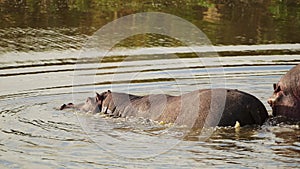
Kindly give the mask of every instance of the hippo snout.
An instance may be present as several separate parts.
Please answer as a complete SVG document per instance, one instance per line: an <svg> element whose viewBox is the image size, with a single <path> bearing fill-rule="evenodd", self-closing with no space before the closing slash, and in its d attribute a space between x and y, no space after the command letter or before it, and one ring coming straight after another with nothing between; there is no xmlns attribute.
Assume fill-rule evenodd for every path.
<svg viewBox="0 0 300 169"><path fill-rule="evenodd" d="M64 104L58 109L62 110L66 108L73 108L74 106L74 104L72 103L67 103L69 104Z"/></svg>

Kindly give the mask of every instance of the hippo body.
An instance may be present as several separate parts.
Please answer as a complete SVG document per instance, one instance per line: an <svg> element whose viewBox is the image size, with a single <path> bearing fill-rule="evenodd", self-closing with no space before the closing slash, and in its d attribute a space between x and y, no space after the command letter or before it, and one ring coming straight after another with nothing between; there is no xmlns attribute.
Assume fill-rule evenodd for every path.
<svg viewBox="0 0 300 169"><path fill-rule="evenodd" d="M299 121L300 119L300 64L288 71L285 75L281 77L280 81L276 84L273 84L274 91L272 96L268 99L268 102L272 108L273 116L283 116L288 118L291 119Z"/></svg>
<svg viewBox="0 0 300 169"><path fill-rule="evenodd" d="M255 97L247 93L241 91L228 89L205 89L203 90L198 90L178 96L174 96L161 94L157 94L142 96L130 95L130 94L107 91L100 94L97 93L95 98L88 98L85 104L77 105L70 104L61 106L61 109L70 108L76 108L82 111L88 110L94 113L101 112L116 117L142 117L166 123L173 123L186 126L190 128L200 129L205 126L234 126L238 120L241 126L255 124L262 125L267 118L268 114L263 104ZM88 109L85 107L91 107Z"/></svg>

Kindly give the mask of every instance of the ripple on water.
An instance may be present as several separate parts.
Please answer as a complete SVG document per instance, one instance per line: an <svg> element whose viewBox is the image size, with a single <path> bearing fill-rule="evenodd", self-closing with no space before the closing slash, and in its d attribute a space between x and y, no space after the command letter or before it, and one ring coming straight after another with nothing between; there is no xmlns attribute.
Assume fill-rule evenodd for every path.
<svg viewBox="0 0 300 169"><path fill-rule="evenodd" d="M99 65L93 56L79 60L82 65L77 73L86 80L76 84L72 81L78 50L41 52L17 53L18 57L12 57L13 53L4 53L0 70L1 86L6 89L0 92L0 166L16 168L21 167L29 168L38 167L56 168L60 167L81 168L136 167L171 168L169 167L187 168L211 167L215 168L224 167L263 168L268 167L299 168L299 125L287 124L268 123L260 127L224 128L216 128L210 138L204 141L197 133L189 133L183 128L165 125L145 119L118 119L108 118L98 115L78 113L71 111L59 111L53 108L65 103L72 102L78 103L88 96L94 95L94 90L100 91L109 89L113 86L114 91L126 92L143 95L158 89L167 93L176 95L200 88L211 88L210 77L226 78L226 88L237 88L248 92L258 97L270 111L270 108L265 101L272 92L272 83L276 82L282 74L299 62L298 54L243 53L242 55L227 54L226 51L248 50L249 47L238 46L228 47L224 46L216 49L225 53L219 57L221 66L210 57L202 57L202 62L192 54L182 54L177 57L169 58L165 55L145 53L130 60L124 61L127 56L110 56ZM269 48L286 47L278 45L274 47L267 46L252 46L253 50ZM170 53L175 53L181 50L172 47L163 49ZM130 49L133 53L150 52L151 50L138 50ZM210 63L210 66L204 65L204 62ZM220 73L220 68L225 71Z"/></svg>

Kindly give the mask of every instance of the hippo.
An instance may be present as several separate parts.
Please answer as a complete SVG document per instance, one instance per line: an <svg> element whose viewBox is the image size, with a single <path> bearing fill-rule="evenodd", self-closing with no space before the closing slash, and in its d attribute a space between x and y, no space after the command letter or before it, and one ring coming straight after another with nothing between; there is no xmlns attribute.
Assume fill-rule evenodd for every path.
<svg viewBox="0 0 300 169"><path fill-rule="evenodd" d="M255 124L258 125L262 125L268 117L267 111L264 105L254 96L238 90L230 89L202 89L176 96L161 94L153 94L144 96L140 96L123 93L113 92L109 90L101 93L96 93L96 96L87 98L86 103L75 105L71 103L62 105L60 109L74 108L80 111L95 113L101 112L110 116L117 117L143 117L147 119L151 119L155 121L167 123L173 123L195 129L200 129L204 127L227 126L235 126L237 121L241 127L242 126Z"/></svg>
<svg viewBox="0 0 300 169"><path fill-rule="evenodd" d="M272 108L272 112L273 116L282 116L292 120L300 121L300 64L298 64L290 70L283 76L281 78L277 84L273 84L274 91L272 96L268 99L268 103Z"/></svg>

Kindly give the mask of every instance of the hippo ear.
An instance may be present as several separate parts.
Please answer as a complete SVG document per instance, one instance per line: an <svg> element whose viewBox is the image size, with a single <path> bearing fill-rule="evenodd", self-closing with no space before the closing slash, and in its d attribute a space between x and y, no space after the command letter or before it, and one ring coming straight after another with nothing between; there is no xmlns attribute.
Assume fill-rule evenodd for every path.
<svg viewBox="0 0 300 169"><path fill-rule="evenodd" d="M281 88L278 84L275 92L277 92L281 91Z"/></svg>
<svg viewBox="0 0 300 169"><path fill-rule="evenodd" d="M96 100L98 103L101 99L102 101L103 96L96 92Z"/></svg>
<svg viewBox="0 0 300 169"><path fill-rule="evenodd" d="M274 83L273 86L274 92L276 90L277 86L278 85Z"/></svg>

